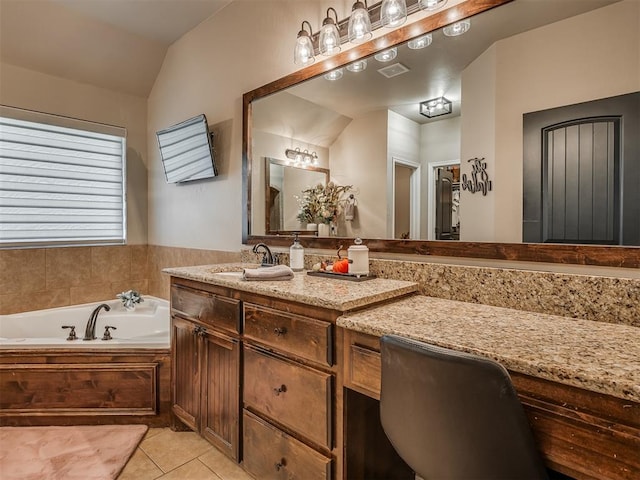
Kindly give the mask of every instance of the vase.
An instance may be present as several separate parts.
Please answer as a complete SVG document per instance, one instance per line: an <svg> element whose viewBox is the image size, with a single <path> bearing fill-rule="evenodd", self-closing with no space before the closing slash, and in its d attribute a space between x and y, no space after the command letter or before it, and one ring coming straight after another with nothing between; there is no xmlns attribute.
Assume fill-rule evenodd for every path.
<svg viewBox="0 0 640 480"><path fill-rule="evenodd" d="M306 230L309 231L317 231L318 229L318 224L314 223L307 223L306 226Z"/></svg>
<svg viewBox="0 0 640 480"><path fill-rule="evenodd" d="M319 224L318 225L318 236L321 237L326 237L330 236L330 224L321 223Z"/></svg>

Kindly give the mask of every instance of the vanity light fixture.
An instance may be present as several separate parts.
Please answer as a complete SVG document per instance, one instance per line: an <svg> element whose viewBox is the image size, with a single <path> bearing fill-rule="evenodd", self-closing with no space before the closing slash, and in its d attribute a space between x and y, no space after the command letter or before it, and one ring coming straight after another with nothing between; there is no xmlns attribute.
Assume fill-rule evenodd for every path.
<svg viewBox="0 0 640 480"><path fill-rule="evenodd" d="M294 64L302 66L309 65L315 61L313 43L311 38L313 34L311 26L309 22L305 20L302 22L301 29L298 33L294 50ZM309 31L305 31L305 24L308 24Z"/></svg>
<svg viewBox="0 0 640 480"><path fill-rule="evenodd" d="M361 59L350 64L346 67L348 71L356 73L360 72L365 70L367 66L367 60L365 59Z"/></svg>
<svg viewBox="0 0 640 480"><path fill-rule="evenodd" d="M348 38L351 43L359 44L369 40L372 36L372 31L370 15L368 9L367 0L362 1L358 0L352 5L352 12L349 18L348 29Z"/></svg>
<svg viewBox="0 0 640 480"><path fill-rule="evenodd" d="M458 36L463 34L469 30L471 23L469 19L466 19L447 26L443 28L444 35L449 36Z"/></svg>
<svg viewBox="0 0 640 480"><path fill-rule="evenodd" d="M301 151L299 147L295 149L285 149L285 155L287 159L290 159L286 162L289 164L293 163L289 160L292 160L295 166L318 166L318 157L315 151L311 153L308 152L308 150Z"/></svg>
<svg viewBox="0 0 640 480"><path fill-rule="evenodd" d="M394 59L397 55L397 49L396 47L392 47L392 48L382 51L378 53L373 57L380 62L388 62Z"/></svg>
<svg viewBox="0 0 640 480"><path fill-rule="evenodd" d="M428 100L424 101L420 103L420 114L421 114L429 118L433 118L439 116L452 113L452 102L444 97L438 97Z"/></svg>
<svg viewBox="0 0 640 480"><path fill-rule="evenodd" d="M332 70L323 75L326 80L333 81L339 80L343 75L343 68L339 68Z"/></svg>
<svg viewBox="0 0 640 480"><path fill-rule="evenodd" d="M327 15L322 24L319 35L319 50L322 55L328 56L341 51L340 43L340 34L337 27L338 19L336 10L330 6L327 10ZM335 20L331 18L330 14L331 10L335 17Z"/></svg>
<svg viewBox="0 0 640 480"><path fill-rule="evenodd" d="M408 48L413 50L420 49L428 47L433 42L433 38L431 33L415 38L411 40L407 43Z"/></svg>
<svg viewBox="0 0 640 480"><path fill-rule="evenodd" d="M393 28L404 24L407 18L407 9L406 0L383 0L382 3L380 13L380 21L383 26Z"/></svg>
<svg viewBox="0 0 640 480"><path fill-rule="evenodd" d="M444 6L447 2L447 0L419 0L419 4L421 8L430 11L438 9Z"/></svg>

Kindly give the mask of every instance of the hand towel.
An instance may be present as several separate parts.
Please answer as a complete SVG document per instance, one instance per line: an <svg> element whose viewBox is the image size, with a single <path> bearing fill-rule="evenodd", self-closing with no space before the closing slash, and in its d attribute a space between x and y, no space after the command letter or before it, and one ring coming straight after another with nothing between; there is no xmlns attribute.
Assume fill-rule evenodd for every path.
<svg viewBox="0 0 640 480"><path fill-rule="evenodd" d="M253 269L243 269L243 279L253 281L283 280L291 280L294 276L293 270L289 267L285 265L275 265L277 266L265 267L261 267Z"/></svg>

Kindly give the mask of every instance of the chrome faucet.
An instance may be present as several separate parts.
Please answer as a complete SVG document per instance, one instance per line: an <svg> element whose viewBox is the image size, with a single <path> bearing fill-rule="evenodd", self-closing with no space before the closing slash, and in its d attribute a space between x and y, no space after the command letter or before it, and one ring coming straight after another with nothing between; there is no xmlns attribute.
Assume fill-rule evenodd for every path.
<svg viewBox="0 0 640 480"><path fill-rule="evenodd" d="M262 259L261 266L272 266L276 264L274 256L269 248L265 243L259 243L253 246L252 252L256 254L260 253L260 249L263 249L262 255L263 255Z"/></svg>
<svg viewBox="0 0 640 480"><path fill-rule="evenodd" d="M107 311L111 311L109 305L103 303L94 309L90 316L86 326L85 333L83 340L93 340L97 338L95 335L96 323L97 318L100 311L103 307Z"/></svg>

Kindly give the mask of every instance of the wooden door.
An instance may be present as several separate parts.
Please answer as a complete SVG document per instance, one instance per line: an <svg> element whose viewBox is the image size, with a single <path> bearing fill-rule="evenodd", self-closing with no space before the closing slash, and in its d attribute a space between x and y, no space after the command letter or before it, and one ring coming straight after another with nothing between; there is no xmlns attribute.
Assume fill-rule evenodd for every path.
<svg viewBox="0 0 640 480"><path fill-rule="evenodd" d="M449 240L453 238L452 233L453 233L452 216L453 174L444 167L437 168L436 191L436 240Z"/></svg>
<svg viewBox="0 0 640 480"><path fill-rule="evenodd" d="M238 340L207 329L201 331L202 343L202 366L201 375L202 381L201 434L211 443L215 445L234 460L239 460L240 373L240 349Z"/></svg>
<svg viewBox="0 0 640 480"><path fill-rule="evenodd" d="M599 117L561 123L544 129L542 158L543 166L543 201L542 205L543 231L543 241L558 243L582 243L619 244L620 190L620 118Z"/></svg>
<svg viewBox="0 0 640 480"><path fill-rule="evenodd" d="M181 421L195 431L198 430L198 419L200 415L200 356L198 346L198 337L196 333L196 324L177 316L172 316L172 411Z"/></svg>
<svg viewBox="0 0 640 480"><path fill-rule="evenodd" d="M640 140L640 92L622 95L530 113L523 114L523 222L522 229L524 242L542 242L640 245Z"/></svg>

